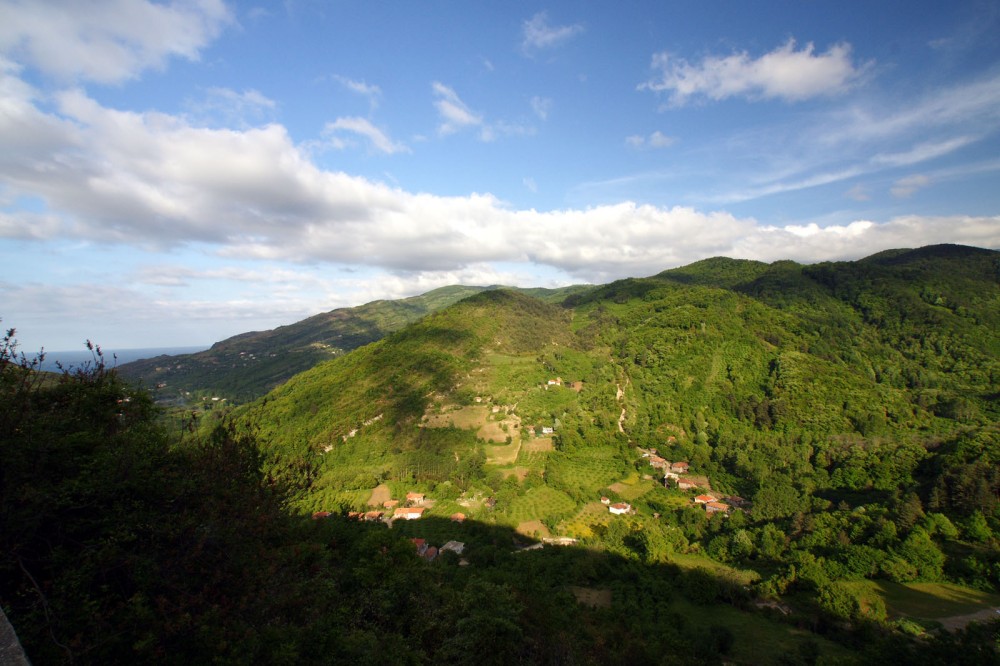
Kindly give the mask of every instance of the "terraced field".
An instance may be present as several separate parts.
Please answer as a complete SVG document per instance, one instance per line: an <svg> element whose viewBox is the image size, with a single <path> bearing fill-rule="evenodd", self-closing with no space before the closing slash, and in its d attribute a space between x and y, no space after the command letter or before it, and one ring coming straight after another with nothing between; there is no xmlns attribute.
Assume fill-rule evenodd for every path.
<svg viewBox="0 0 1000 666"><path fill-rule="evenodd" d="M547 486L542 486L528 490L524 495L516 498L510 507L509 514L511 520L520 523L535 520L539 520L551 515L555 515L571 511L575 505L574 501L566 494Z"/></svg>

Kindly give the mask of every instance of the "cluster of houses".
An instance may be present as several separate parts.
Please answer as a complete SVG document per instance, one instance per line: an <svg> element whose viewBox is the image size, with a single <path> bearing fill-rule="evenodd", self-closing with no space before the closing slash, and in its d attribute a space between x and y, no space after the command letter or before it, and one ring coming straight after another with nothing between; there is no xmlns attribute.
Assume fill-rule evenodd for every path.
<svg viewBox="0 0 1000 666"><path fill-rule="evenodd" d="M609 513L616 515L625 515L633 512L632 506L626 502L616 503L612 504L610 498L605 496L601 498L601 503L609 508Z"/></svg>
<svg viewBox="0 0 1000 666"><path fill-rule="evenodd" d="M445 552L453 552L460 557L459 565L464 566L468 565L468 561L461 557L465 548L465 543L453 540L443 544L440 548L428 544L424 538L410 538L411 542L414 544L417 554L428 562L432 561Z"/></svg>
<svg viewBox="0 0 1000 666"><path fill-rule="evenodd" d="M678 489L683 491L700 489L704 484L702 480L691 476L687 476L690 466L686 461L671 462L658 455L656 449L643 450L642 455L654 469L658 469L664 472L663 484L667 487L671 487L675 484ZM742 498L735 496L720 498L713 494L700 494L693 499L694 504L704 506L706 513L710 514L721 513L726 516L734 509L742 510L748 508L748 502Z"/></svg>

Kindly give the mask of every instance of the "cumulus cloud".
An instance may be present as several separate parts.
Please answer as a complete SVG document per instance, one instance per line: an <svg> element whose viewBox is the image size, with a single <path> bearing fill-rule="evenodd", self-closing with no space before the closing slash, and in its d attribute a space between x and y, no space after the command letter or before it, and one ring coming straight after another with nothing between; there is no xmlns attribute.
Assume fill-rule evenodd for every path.
<svg viewBox="0 0 1000 666"><path fill-rule="evenodd" d="M816 54L812 42L797 51L795 41L791 39L782 46L755 59L746 52L737 53L727 56L707 56L699 63L694 64L665 52L654 54L651 67L659 72L657 76L640 85L639 89L668 93L671 104L680 106L695 98L704 97L717 101L737 96L753 100L762 99L779 99L792 102L819 96L835 95L850 87L861 75L866 66L856 67L851 58L850 44L836 44L821 54Z"/></svg>
<svg viewBox="0 0 1000 666"><path fill-rule="evenodd" d="M522 49L527 53L556 47L568 41L584 31L584 27L580 24L553 26L548 23L548 16L546 12L540 12L522 23Z"/></svg>
<svg viewBox="0 0 1000 666"><path fill-rule="evenodd" d="M87 80L102 83L118 83L135 78L146 68L162 68L172 56L191 60L197 59L201 51L233 19L223 0L189 0L182 2L156 3L145 0L107 0L95 2L39 2L31 0L1 0L0 5L0 51L13 54L20 60L52 76L67 80Z"/></svg>
<svg viewBox="0 0 1000 666"><path fill-rule="evenodd" d="M144 248L205 247L232 260L347 266L400 274L451 274L492 265L531 266L556 271L567 280L597 282L629 275L648 274L708 256L723 255L756 258L790 258L802 261L849 257L887 247L945 241L1000 246L998 218L912 218L884 223L858 222L840 227L773 227L723 211L703 211L688 207L660 207L626 202L589 208L542 211L515 209L488 193L449 197L410 192L348 174L320 169L280 124L240 130L191 127L183 117L106 109L78 89L56 96L57 113L39 110L33 102L33 91L8 72L0 86L11 95L0 100L0 178L7 185L6 201L29 197L43 204L31 213L6 205L0 218L0 234L19 239L78 238L109 245L122 244ZM339 127L364 134L365 124L350 120Z"/></svg>
<svg viewBox="0 0 1000 666"><path fill-rule="evenodd" d="M386 154L391 154L411 151L406 145L394 141L384 132L372 124L369 120L359 117L342 117L325 125L324 134L335 148L342 148L347 147L348 141L342 138L344 132L355 134L367 139L373 149Z"/></svg>

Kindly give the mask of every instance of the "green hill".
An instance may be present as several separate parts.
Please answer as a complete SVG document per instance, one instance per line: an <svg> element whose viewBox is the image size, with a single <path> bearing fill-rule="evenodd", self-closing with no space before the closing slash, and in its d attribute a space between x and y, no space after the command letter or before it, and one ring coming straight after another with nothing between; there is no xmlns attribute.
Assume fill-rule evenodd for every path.
<svg viewBox="0 0 1000 666"><path fill-rule="evenodd" d="M666 559L737 568L760 595L805 600L849 617L885 617L840 583L877 577L900 583L943 581L996 590L1000 579L998 492L1000 488L1000 311L999 252L940 246L812 266L713 259L648 278L623 280L574 295L557 307L508 290L484 292L439 311L371 345L302 373L236 415L239 426L254 431L274 460L308 471L309 484L298 503L306 510L362 510L380 486L396 499L417 488L432 498L431 518L461 511L477 520L532 534L576 537L589 546L644 557L651 546L610 537L617 524L598 500L628 501L635 512L629 522L637 533L656 535ZM667 461L688 461L697 491L679 491L643 453L653 449ZM728 519L709 516L692 494L709 491L728 504Z"/></svg>
<svg viewBox="0 0 1000 666"><path fill-rule="evenodd" d="M246 402L262 395L294 375L319 363L377 340L430 313L481 291L500 287L456 286L437 289L415 297L391 301L382 300L351 308L343 308L316 315L293 324L266 331L244 333L216 343L210 349L193 354L157 357L124 364L117 369L122 377L149 387L161 402L188 402L185 396L225 398L232 402ZM556 288L523 290L543 300L557 301L588 287Z"/></svg>

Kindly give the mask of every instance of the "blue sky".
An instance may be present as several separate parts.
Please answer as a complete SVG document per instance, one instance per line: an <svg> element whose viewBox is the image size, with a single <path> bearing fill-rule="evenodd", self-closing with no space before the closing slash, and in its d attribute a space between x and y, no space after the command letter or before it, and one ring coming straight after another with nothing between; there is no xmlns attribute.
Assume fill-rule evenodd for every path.
<svg viewBox="0 0 1000 666"><path fill-rule="evenodd" d="M237 333L288 324L318 312L382 298L401 298L453 283L552 286L646 275L711 256L808 262L859 258L883 249L950 242L1000 249L1000 7L994 2L575 2L523 3L295 1L283 3L0 0L0 317L29 351L75 349L87 338L111 348L207 344Z"/></svg>

